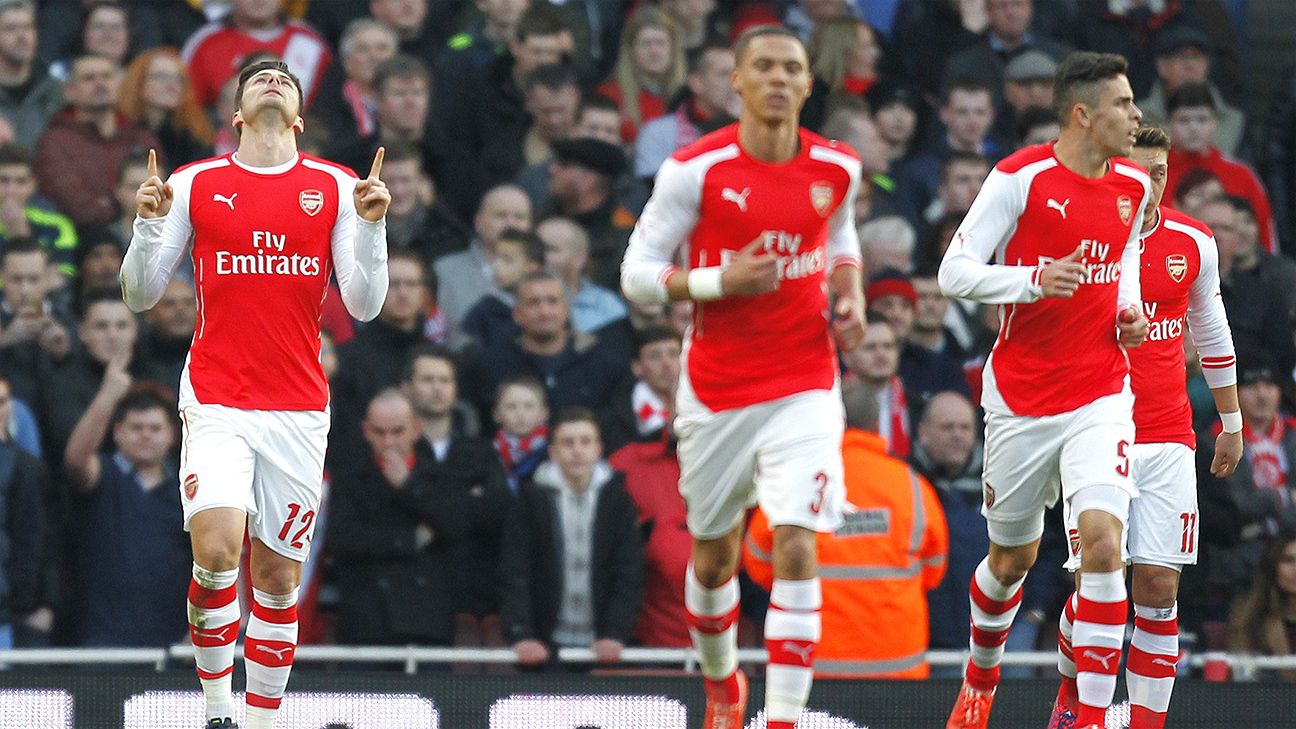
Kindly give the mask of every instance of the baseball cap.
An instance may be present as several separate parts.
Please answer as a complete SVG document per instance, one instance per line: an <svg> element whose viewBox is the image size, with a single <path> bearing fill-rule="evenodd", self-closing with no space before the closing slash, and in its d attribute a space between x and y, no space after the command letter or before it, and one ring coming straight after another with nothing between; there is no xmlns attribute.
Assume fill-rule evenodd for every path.
<svg viewBox="0 0 1296 729"><path fill-rule="evenodd" d="M880 271L871 278L865 292L866 301L870 303L889 296L900 296L916 306L918 300L918 296L909 276L897 269L887 268Z"/></svg>
<svg viewBox="0 0 1296 729"><path fill-rule="evenodd" d="M1190 25L1177 25L1160 31L1156 36L1154 42L1154 51L1157 56L1168 55L1187 47L1195 47L1207 54L1212 53L1212 44L1208 36L1202 31Z"/></svg>
<svg viewBox="0 0 1296 729"><path fill-rule="evenodd" d="M1238 351L1237 355L1238 369L1238 384L1242 386L1264 381L1274 384L1279 383L1278 368L1274 359L1266 350L1258 348L1251 348Z"/></svg>
<svg viewBox="0 0 1296 729"><path fill-rule="evenodd" d="M1042 51L1032 49L1019 54L1006 65L1004 75L1005 80L1017 82L1038 79L1053 79L1057 68L1057 62Z"/></svg>
<svg viewBox="0 0 1296 729"><path fill-rule="evenodd" d="M555 141L551 144L558 162L579 165L611 177L618 177L627 167L626 155L620 147L599 139L582 137Z"/></svg>

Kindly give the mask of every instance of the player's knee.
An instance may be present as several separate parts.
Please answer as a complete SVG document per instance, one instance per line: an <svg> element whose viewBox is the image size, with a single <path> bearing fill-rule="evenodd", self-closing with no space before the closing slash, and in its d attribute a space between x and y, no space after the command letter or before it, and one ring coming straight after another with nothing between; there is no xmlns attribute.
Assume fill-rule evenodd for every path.
<svg viewBox="0 0 1296 729"><path fill-rule="evenodd" d="M1103 532L1092 535L1082 543L1082 558L1083 568L1087 571L1112 571L1120 568L1123 564L1120 539L1118 535Z"/></svg>
<svg viewBox="0 0 1296 729"><path fill-rule="evenodd" d="M242 543L227 539L222 535L211 534L203 535L193 534L192 541L194 560L200 567L212 571L225 571L238 568L241 556Z"/></svg>
<svg viewBox="0 0 1296 729"><path fill-rule="evenodd" d="M1132 583L1132 596L1137 604L1155 608L1168 608L1174 605L1177 598L1179 579L1178 573L1172 570L1164 569L1148 570L1135 567Z"/></svg>
<svg viewBox="0 0 1296 729"><path fill-rule="evenodd" d="M727 582L736 570L738 558L736 551L731 554L724 550L714 550L701 553L694 552L693 567L694 573L700 583L709 587L715 587Z"/></svg>
<svg viewBox="0 0 1296 729"><path fill-rule="evenodd" d="M274 595L281 595L289 593L298 586L299 578L299 570L295 564L277 561L271 564L256 565L253 569L253 583L256 588L264 592Z"/></svg>
<svg viewBox="0 0 1296 729"><path fill-rule="evenodd" d="M1015 584L1024 578L1036 561L1038 543L1020 547L1008 548L992 546L988 556L990 569L996 580L1002 584L1007 585Z"/></svg>
<svg viewBox="0 0 1296 729"><path fill-rule="evenodd" d="M807 530L792 528L776 533L774 548L775 571L777 575L793 579L805 579L813 576L817 567L815 534Z"/></svg>

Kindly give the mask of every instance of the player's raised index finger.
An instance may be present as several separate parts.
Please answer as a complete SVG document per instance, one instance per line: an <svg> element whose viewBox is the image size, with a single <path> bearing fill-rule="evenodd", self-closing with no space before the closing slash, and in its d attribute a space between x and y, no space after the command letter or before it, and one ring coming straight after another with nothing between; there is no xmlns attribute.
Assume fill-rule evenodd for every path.
<svg viewBox="0 0 1296 729"><path fill-rule="evenodd" d="M385 148L380 146L377 150L373 161L369 175L369 179L379 179L381 169L385 154Z"/></svg>
<svg viewBox="0 0 1296 729"><path fill-rule="evenodd" d="M147 171L149 177L157 177L158 173L156 153L155 149L150 148L148 156Z"/></svg>
<svg viewBox="0 0 1296 729"><path fill-rule="evenodd" d="M764 234L758 236L748 243L740 252L740 254L750 255L754 255L762 251L764 247L765 241Z"/></svg>

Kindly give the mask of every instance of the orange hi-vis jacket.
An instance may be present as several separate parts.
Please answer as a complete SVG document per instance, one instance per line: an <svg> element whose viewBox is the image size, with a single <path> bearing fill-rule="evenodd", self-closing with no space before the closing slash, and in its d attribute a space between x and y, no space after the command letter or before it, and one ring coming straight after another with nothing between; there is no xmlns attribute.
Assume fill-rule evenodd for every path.
<svg viewBox="0 0 1296 729"><path fill-rule="evenodd" d="M887 455L885 442L880 435L860 430L846 430L842 446L848 507L843 525L833 534L819 533L817 540L819 567L823 595L822 636L815 656L815 676L841 678L853 677L923 679L931 673L925 658L928 641L927 591L937 586L945 573L949 538L944 514L933 488L902 461ZM771 556L773 535L766 516L758 509L750 522L744 546L744 565L751 579L769 590L773 580Z"/></svg>

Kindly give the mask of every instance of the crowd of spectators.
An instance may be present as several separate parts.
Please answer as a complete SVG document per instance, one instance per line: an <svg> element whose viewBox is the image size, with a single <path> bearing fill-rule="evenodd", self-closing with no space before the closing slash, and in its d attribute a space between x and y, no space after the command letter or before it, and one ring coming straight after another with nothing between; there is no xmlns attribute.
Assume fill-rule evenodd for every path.
<svg viewBox="0 0 1296 729"><path fill-rule="evenodd" d="M268 55L286 60L306 91L301 150L361 169L385 145L391 290L377 320L358 326L332 295L326 300L322 359L334 393L326 488L304 574L302 642L515 647L520 664L548 665L557 646L591 646L602 661L615 661L624 645L687 646L682 589L689 548L670 423L690 305L642 306L619 296L619 262L662 160L738 114L730 41L750 25L782 21L805 38L816 83L802 121L859 152L866 182L854 203L868 280L869 333L841 362L849 416L847 483L871 506L823 545L847 572L857 556L916 574L891 625L906 627L903 651L967 646L967 582L988 547L981 507L980 372L999 325L997 310L942 297L934 272L955 228L995 162L1017 148L1055 138L1051 76L1072 49L1124 53L1140 108L1173 136L1167 203L1206 222L1217 236L1224 299L1237 345L1246 457L1236 473L1220 481L1201 468L1203 557L1187 574L1182 623L1208 646L1264 653L1292 653L1296 631L1296 421L1291 417L1296 343L1296 68L1264 104L1246 104L1244 45L1223 0L564 0L135 0L0 0L0 646L166 645L182 639L189 558L175 465L183 435L173 405L195 320L194 286L185 266L154 309L137 318L121 301L116 282L150 148L168 170L236 147L234 79L242 64ZM1051 647L1050 623L1069 590L1056 514L1034 573L1010 648ZM1201 464L1209 464L1216 421L1205 382L1191 372ZM746 592L759 597L761 543L750 542ZM894 553L850 541L887 538L890 523L907 525ZM835 650L826 618L824 653L840 661L894 659ZM760 599L744 599L747 638L759 623Z"/></svg>

